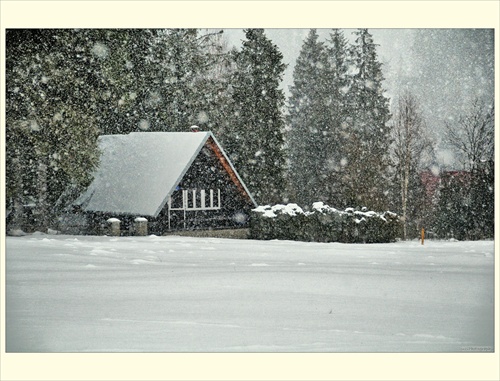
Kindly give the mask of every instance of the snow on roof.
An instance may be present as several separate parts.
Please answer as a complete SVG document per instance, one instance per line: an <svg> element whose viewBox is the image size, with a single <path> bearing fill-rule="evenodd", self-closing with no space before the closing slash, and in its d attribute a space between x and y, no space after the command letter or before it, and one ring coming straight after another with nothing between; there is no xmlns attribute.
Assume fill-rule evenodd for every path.
<svg viewBox="0 0 500 381"><path fill-rule="evenodd" d="M92 183L87 190L74 204L82 206L85 211L103 212L147 216L156 216L164 206L168 197L178 184L209 137L214 137L210 132L133 132L127 135L107 135L99 137L99 145L102 152L100 164Z"/></svg>

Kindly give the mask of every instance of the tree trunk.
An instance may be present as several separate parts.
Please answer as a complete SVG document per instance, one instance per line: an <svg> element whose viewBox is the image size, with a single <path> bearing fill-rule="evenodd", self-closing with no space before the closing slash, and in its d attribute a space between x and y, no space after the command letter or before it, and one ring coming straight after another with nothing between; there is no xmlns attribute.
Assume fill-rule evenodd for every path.
<svg viewBox="0 0 500 381"><path fill-rule="evenodd" d="M48 213L47 190L47 166L41 158L38 164L37 180L38 200L35 211L36 219L36 228L45 231L47 230L49 221Z"/></svg>
<svg viewBox="0 0 500 381"><path fill-rule="evenodd" d="M407 199L408 195L409 173L409 169L407 165L404 172L403 181L402 198L403 230L403 240L407 240Z"/></svg>
<svg viewBox="0 0 500 381"><path fill-rule="evenodd" d="M15 194L13 198L13 204L12 217L9 223L8 229L18 229L23 230L25 222L24 219L23 194L23 186L21 176L21 167L19 159L17 157L12 160L12 172L15 177Z"/></svg>

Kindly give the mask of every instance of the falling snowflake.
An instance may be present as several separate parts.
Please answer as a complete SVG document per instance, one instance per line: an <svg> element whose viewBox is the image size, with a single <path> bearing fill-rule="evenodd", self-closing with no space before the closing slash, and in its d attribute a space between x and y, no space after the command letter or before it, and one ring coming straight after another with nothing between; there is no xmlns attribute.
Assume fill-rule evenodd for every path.
<svg viewBox="0 0 500 381"><path fill-rule="evenodd" d="M95 43L91 51L92 51L92 54L101 59L104 59L108 57L109 51L108 47L102 43L98 42L96 43Z"/></svg>
<svg viewBox="0 0 500 381"><path fill-rule="evenodd" d="M434 165L430 167L430 170L433 175L437 177L438 175L439 177L439 171L440 173L439 167L436 165Z"/></svg>
<svg viewBox="0 0 500 381"><path fill-rule="evenodd" d="M142 130L148 130L150 127L150 122L144 119L141 119L138 124L138 128Z"/></svg>
<svg viewBox="0 0 500 381"><path fill-rule="evenodd" d="M30 130L34 132L35 131L39 131L42 129L36 120L30 120L29 125Z"/></svg>
<svg viewBox="0 0 500 381"><path fill-rule="evenodd" d="M198 113L197 118L198 122L201 123L207 123L209 119L208 114L204 111L202 111Z"/></svg>

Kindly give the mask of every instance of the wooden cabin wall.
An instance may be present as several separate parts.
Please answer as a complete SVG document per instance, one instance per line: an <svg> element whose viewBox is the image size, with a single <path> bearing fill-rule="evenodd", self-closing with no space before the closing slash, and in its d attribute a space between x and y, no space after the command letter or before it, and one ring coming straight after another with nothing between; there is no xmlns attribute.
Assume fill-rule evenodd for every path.
<svg viewBox="0 0 500 381"><path fill-rule="evenodd" d="M221 206L220 210L186 211L186 229L227 228L247 227L247 222L244 217L249 215L250 210L255 206L241 192L231 179L214 153L208 147L204 147L199 154L179 184L179 188L173 196L182 197L182 189L205 189L208 193L210 189L216 190L221 189ZM168 207L167 204L160 214L151 225L151 230L157 234L168 231ZM184 212L181 210L171 211L171 230L180 230L184 229ZM239 217L235 220L235 214Z"/></svg>

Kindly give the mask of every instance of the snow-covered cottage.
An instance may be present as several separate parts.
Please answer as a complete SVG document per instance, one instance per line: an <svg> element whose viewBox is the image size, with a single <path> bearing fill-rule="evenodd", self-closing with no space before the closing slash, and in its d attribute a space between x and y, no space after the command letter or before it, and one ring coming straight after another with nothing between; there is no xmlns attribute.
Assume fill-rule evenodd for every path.
<svg viewBox="0 0 500 381"><path fill-rule="evenodd" d="M256 207L256 203L224 151L211 132L194 132L133 132L127 135L108 135L99 137L99 145L102 153L99 167L95 172L93 181L85 192L73 204L74 208L87 215L88 227L87 232L92 233L102 232L101 228L110 217L121 220L122 232L128 232L135 220L148 221L148 231L152 234L161 234L170 230L208 228L241 227L246 225L250 210Z"/></svg>

